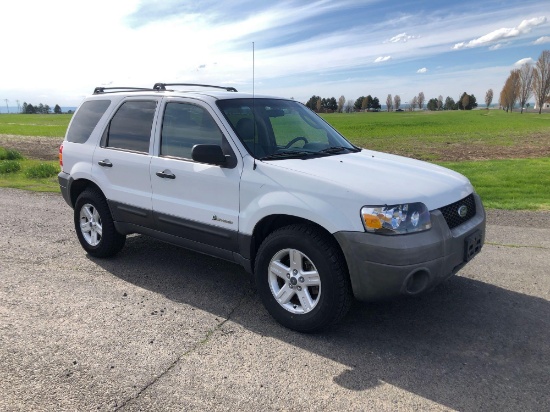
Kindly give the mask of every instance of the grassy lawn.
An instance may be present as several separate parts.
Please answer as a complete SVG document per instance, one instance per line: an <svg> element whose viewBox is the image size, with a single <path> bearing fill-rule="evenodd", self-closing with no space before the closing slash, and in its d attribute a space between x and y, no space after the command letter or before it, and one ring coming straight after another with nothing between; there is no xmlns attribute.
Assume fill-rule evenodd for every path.
<svg viewBox="0 0 550 412"><path fill-rule="evenodd" d="M369 142L373 140L389 139L391 141L403 141L420 138L424 141L457 140L474 140L478 139L496 142L509 142L515 138L522 137L528 134L543 132L547 133L550 129L550 114L521 113L517 112L507 113L501 110L490 110L455 111L433 112L428 111L416 112L392 112L344 113L322 114L322 117L348 138L358 142Z"/></svg>
<svg viewBox="0 0 550 412"><path fill-rule="evenodd" d="M72 114L50 114L46 115L40 114L2 114L0 117L0 134L7 134L29 136L37 136L60 137L64 136L68 125L72 117Z"/></svg>
<svg viewBox="0 0 550 412"><path fill-rule="evenodd" d="M499 209L524 210L543 210L550 211L550 158L539 158L535 159L520 159L462 162L441 162L442 166L452 169L468 177L482 198L485 207Z"/></svg>
<svg viewBox="0 0 550 412"><path fill-rule="evenodd" d="M23 159L18 162L20 165L20 170L16 172L6 173L0 173L0 187L4 187L22 189L41 192L59 192L59 186L57 178L57 175L43 178L34 178L26 176L30 170L33 170L40 165L46 164L55 167L56 171L60 171L59 163L55 161L47 162L39 160L29 159ZM3 162L1 159L0 163Z"/></svg>

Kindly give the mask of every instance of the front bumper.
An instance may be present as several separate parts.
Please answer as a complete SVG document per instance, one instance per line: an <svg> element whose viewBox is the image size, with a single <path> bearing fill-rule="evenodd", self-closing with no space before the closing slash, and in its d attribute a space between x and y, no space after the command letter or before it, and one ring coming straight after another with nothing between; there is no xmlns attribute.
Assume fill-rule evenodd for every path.
<svg viewBox="0 0 550 412"><path fill-rule="evenodd" d="M476 205L476 215L463 224L450 230L441 212L437 210L431 212L432 228L428 231L407 235L386 236L361 232L337 232L335 236L344 253L348 266L354 295L360 301L370 301L390 298L401 294L416 295L432 288L440 282L457 273L479 250L484 243L486 219L484 208L478 195L474 194ZM472 250L472 243L478 243L474 251L465 251L469 246Z"/></svg>

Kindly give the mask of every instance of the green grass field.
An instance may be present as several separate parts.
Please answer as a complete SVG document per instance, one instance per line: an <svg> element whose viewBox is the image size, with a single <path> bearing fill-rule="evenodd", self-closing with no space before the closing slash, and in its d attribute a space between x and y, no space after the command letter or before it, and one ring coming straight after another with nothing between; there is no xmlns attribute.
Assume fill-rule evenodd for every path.
<svg viewBox="0 0 550 412"><path fill-rule="evenodd" d="M455 140L466 141L479 139L500 142L508 142L516 138L535 133L547 133L550 129L550 114L521 113L517 112L507 113L501 110L490 110L456 111L434 112L427 111L419 112L375 112L347 114L343 113L323 114L322 117L348 138L357 142L387 139L394 141L399 141L422 138L426 142L446 140Z"/></svg>
<svg viewBox="0 0 550 412"><path fill-rule="evenodd" d="M537 150L548 152L550 137L550 113L507 113L497 110L473 110L475 111L364 113L340 114L323 114L323 118L337 129L354 144L371 149L401 154L432 161L457 171L468 177L482 197L485 205L490 208L544 210L550 210L550 157L537 157ZM63 137L72 115L17 115L0 115L0 134ZM21 171L10 175L0 175L0 186L43 191L58 191L56 178L29 180ZM454 156L458 150L469 150L474 153L483 152L489 160L463 161L445 161ZM517 157L504 160L490 160L499 157ZM531 158L523 158L528 150Z"/></svg>
<svg viewBox="0 0 550 412"><path fill-rule="evenodd" d="M50 114L46 115L32 114L2 114L0 117L0 134L7 134L29 136L63 137L72 116L71 114Z"/></svg>
<svg viewBox="0 0 550 412"><path fill-rule="evenodd" d="M59 163L55 161L46 162L32 159L24 159L19 162L21 170L11 173L0 173L0 187L4 187L21 189L42 192L59 192L59 184L57 178L57 174L53 176L42 178L33 178L27 176L29 171L35 169L41 165L48 165L49 168L60 170ZM1 168L1 161L0 159L0 170Z"/></svg>
<svg viewBox="0 0 550 412"><path fill-rule="evenodd" d="M539 147L547 147L550 140L550 114L521 113L517 112L509 113L494 109L488 110L434 112L380 112L341 114L326 114L322 117L356 145L374 150L396 153L425 160L435 161L448 159L448 150L455 150L468 146L479 152L499 152L503 148L510 150L516 148L521 152L527 145L535 150Z"/></svg>
<svg viewBox="0 0 550 412"><path fill-rule="evenodd" d="M520 159L460 162L442 162L441 165L459 172L468 177L483 200L484 205L488 208L518 210L545 210L550 211L550 158L539 158L535 159Z"/></svg>

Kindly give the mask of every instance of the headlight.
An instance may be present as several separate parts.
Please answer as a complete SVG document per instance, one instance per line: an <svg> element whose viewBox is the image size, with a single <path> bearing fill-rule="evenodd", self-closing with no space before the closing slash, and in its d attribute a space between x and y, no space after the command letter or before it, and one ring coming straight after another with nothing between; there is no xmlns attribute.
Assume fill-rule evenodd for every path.
<svg viewBox="0 0 550 412"><path fill-rule="evenodd" d="M389 235L394 235L418 232L430 229L431 225L430 214L426 206L422 203L409 203L407 204L376 206L364 206L361 210L362 221L366 231L368 232Z"/></svg>

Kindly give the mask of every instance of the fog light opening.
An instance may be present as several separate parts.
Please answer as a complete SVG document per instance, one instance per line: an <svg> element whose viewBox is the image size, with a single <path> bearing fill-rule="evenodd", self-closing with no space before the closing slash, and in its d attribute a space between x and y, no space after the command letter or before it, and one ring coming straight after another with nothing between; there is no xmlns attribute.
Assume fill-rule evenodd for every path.
<svg viewBox="0 0 550 412"><path fill-rule="evenodd" d="M424 269L420 269L410 274L407 278L404 285L405 292L410 295L415 295L420 293L427 289L429 284L430 278L428 271Z"/></svg>

